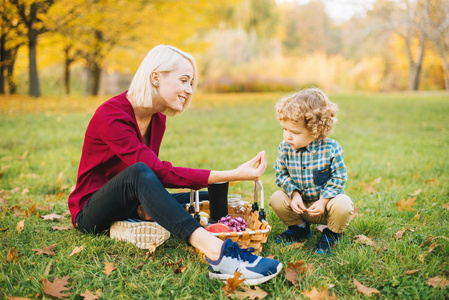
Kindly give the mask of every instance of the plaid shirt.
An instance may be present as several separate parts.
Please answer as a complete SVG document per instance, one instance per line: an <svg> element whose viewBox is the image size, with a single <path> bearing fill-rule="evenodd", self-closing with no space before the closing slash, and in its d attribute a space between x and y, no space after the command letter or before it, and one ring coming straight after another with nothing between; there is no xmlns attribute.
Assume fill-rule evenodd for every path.
<svg viewBox="0 0 449 300"><path fill-rule="evenodd" d="M276 173L276 184L280 187L291 197L294 190L298 190L304 201L315 201L321 198L333 198L339 194L344 194L344 189L347 178L347 173L343 158L343 150L337 141L327 138L320 140L315 140L306 147L296 150L290 147L284 140L279 144L278 157L274 165Z"/></svg>

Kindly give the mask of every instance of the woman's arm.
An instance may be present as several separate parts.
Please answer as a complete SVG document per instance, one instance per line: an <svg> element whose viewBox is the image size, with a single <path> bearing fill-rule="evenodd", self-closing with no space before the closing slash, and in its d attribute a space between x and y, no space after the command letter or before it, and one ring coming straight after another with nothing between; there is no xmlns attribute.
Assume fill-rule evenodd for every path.
<svg viewBox="0 0 449 300"><path fill-rule="evenodd" d="M242 181L246 180L251 181L255 181L259 180L261 176L264 172L267 166L267 159L265 151L261 151L252 159L241 165L237 168L232 170L222 171L211 171L208 180L208 184L227 181Z"/></svg>

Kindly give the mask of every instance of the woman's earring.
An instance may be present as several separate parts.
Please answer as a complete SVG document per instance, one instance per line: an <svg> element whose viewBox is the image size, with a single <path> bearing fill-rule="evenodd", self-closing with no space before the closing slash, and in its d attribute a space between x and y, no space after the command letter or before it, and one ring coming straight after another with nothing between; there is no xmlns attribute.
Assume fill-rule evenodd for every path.
<svg viewBox="0 0 449 300"><path fill-rule="evenodd" d="M154 85L157 87L159 87L159 83L157 81Z"/></svg>

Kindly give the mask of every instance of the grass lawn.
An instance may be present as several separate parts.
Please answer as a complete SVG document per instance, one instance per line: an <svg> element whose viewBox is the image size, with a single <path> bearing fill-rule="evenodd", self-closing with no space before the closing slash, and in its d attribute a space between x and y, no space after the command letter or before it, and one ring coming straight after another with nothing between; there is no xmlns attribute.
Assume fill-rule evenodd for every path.
<svg viewBox="0 0 449 300"><path fill-rule="evenodd" d="M267 299L308 299L303 292L324 287L340 299L367 299L366 295L357 291L354 279L366 287L378 290L373 298L388 299L449 299L449 253L449 94L444 93L398 94L331 94L331 99L339 105L339 121L332 136L343 146L349 177L345 191L354 201L357 213L345 233L341 243L332 255L320 256L311 251L321 235L313 225L313 236L300 248L285 247L274 244L274 237L286 229L268 206L268 199L275 190L273 164L277 154L277 146L282 138L282 131L275 118L274 105L280 94L210 95L197 94L189 111L180 116L168 119L167 132L162 145L160 158L180 166L223 170L233 168L263 150L267 152L269 166L263 177L268 221L273 228L261 254L273 255L286 266L291 262L301 261L314 268L299 276L297 287L287 280L284 273L258 287L268 293ZM77 98L51 97L36 99L20 96L1 96L0 101L0 256L0 298L19 297L34 299L53 299L44 292L42 280L50 281L67 276L69 299L82 299L87 290L93 293L101 289L102 299L223 299L223 284L208 279L207 265L192 249L173 237L157 249L154 259L146 259L146 251L104 236L85 235L74 229L54 230L52 226L71 227L66 200L75 183L85 129L96 107L107 98ZM240 193L246 201L252 199L253 183L239 182L230 186L230 192ZM55 244L52 255L38 254L37 249ZM116 270L109 275L105 274L105 262L114 263ZM64 219L46 220L41 216L58 213ZM429 285L429 279L443 280L438 287ZM175 265L188 267L184 272L174 273ZM75 247L83 247L83 251L70 256ZM410 205L395 205L408 200ZM370 239L364 243L361 237Z"/></svg>

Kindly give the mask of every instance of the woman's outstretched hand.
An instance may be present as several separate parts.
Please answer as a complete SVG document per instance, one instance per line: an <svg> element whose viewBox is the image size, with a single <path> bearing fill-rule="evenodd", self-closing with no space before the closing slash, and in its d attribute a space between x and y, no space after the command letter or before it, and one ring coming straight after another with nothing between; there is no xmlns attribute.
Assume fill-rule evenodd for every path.
<svg viewBox="0 0 449 300"><path fill-rule="evenodd" d="M240 180L250 180L255 181L259 180L261 176L264 172L267 166L267 159L266 154L264 151L260 151L254 158L239 166L236 170L238 174L236 175L239 175L243 178L237 179Z"/></svg>
<svg viewBox="0 0 449 300"><path fill-rule="evenodd" d="M260 151L255 157L239 166L238 168L232 170L226 171L211 171L208 182L210 184L225 181L255 181L259 180L261 176L264 172L267 166L267 159L265 151Z"/></svg>

